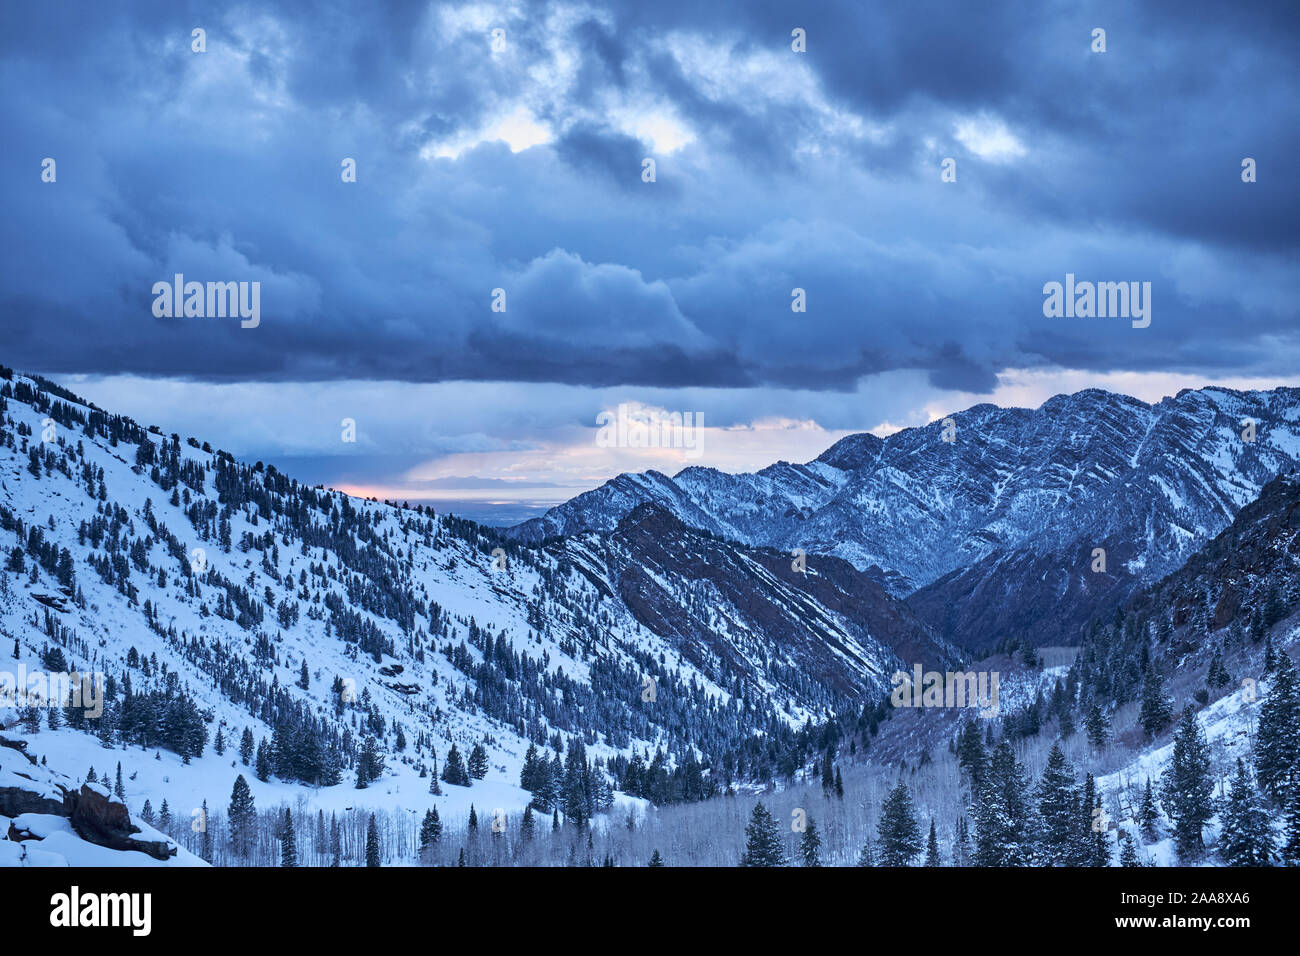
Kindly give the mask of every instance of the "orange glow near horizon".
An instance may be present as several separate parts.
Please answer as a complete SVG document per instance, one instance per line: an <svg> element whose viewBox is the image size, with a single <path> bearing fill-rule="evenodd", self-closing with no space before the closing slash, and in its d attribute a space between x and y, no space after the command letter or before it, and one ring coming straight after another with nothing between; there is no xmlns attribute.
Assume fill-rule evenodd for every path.
<svg viewBox="0 0 1300 956"><path fill-rule="evenodd" d="M343 483L336 485L325 484L325 487L354 498L398 502L405 501L423 503L442 501L469 501L498 505L537 503L560 503L590 488L579 488L573 489L548 487L535 490L546 494L524 495L514 498L503 496L502 488L432 489L414 489L397 486L363 485ZM596 487L607 478L594 479L592 487Z"/></svg>

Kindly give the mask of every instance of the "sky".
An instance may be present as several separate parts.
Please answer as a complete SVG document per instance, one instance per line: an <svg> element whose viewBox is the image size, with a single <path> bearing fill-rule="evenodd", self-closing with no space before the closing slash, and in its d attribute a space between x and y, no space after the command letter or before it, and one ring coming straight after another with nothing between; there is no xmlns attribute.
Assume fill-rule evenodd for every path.
<svg viewBox="0 0 1300 956"><path fill-rule="evenodd" d="M1293 4L1125 3L897 3L254 3L217 5L167 2L0 5L0 363L53 378L102 406L352 493L505 510L556 504L623 471L706 465L736 471L813 458L845 433L889 433L983 401L1034 407L1056 393L1101 386L1153 402L1184 387L1300 385L1296 211L1300 210L1300 17ZM1149 282L1149 326L1114 317L1045 315L1045 283ZM156 282L258 282L260 318L158 315ZM600 417L619 411L690 447L636 447L603 437Z"/></svg>

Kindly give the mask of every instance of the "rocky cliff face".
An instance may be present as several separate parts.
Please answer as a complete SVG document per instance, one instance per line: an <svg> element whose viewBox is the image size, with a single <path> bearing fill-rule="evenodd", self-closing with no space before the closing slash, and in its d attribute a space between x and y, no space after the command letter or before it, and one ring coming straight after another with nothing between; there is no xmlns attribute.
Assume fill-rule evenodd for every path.
<svg viewBox="0 0 1300 956"><path fill-rule="evenodd" d="M801 570L785 552L733 545L689 526L659 504L638 505L609 535L590 533L567 539L554 549L604 589L617 596L646 631L669 643L687 662L724 687L742 681L779 698L804 699L814 687L817 699L829 705L836 697L857 702L887 692L893 672L919 662L935 667L959 659L957 651L935 638L919 617L872 578L839 558L812 555Z"/></svg>
<svg viewBox="0 0 1300 956"><path fill-rule="evenodd" d="M143 853L154 860L167 863L178 855L178 845L151 830L147 834L131 820L127 807L98 785L86 783L78 787L68 778L43 766L27 753L28 742L4 732L0 726L0 823L0 865L29 863L47 865L58 862L51 857L61 858L61 865L78 864L77 842L123 853ZM57 833L56 851L45 848L45 841ZM129 858L123 857L113 865L129 865Z"/></svg>

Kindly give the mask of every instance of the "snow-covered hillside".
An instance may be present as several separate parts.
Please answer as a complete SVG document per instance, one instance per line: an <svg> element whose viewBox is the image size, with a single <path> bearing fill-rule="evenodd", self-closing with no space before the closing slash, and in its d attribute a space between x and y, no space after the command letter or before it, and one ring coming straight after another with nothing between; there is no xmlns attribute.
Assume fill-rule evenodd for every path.
<svg viewBox="0 0 1300 956"><path fill-rule="evenodd" d="M174 816L226 805L236 776L246 777L258 808L297 803L331 814L360 807L412 815L436 806L444 820L463 820L471 807L518 814L532 797L518 785L527 750L586 750L591 808L609 806L629 757L661 752L675 774L698 762L711 787L758 772L763 741L882 693L901 658L937 660L951 656L901 604L847 564L835 562L800 575L763 570L778 559L683 531L674 560L712 567L710 576L644 559L656 538L628 532L536 550L495 538L467 521L302 486L267 463L242 464L196 440L155 433L78 400L51 383L5 372L0 395L0 667L16 673L61 670L104 674L109 697L103 720L49 727L44 717L32 725L33 749L74 781L122 765L126 801L134 815L167 799ZM486 760L469 788L446 783L429 793L455 746L460 761L480 746ZM755 575L769 575L775 599L757 609L746 592Z"/></svg>

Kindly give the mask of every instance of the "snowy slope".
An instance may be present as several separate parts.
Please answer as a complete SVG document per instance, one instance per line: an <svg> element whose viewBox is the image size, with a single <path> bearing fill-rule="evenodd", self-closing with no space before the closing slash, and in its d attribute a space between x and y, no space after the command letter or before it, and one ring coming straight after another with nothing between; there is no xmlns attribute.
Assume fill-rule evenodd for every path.
<svg viewBox="0 0 1300 956"><path fill-rule="evenodd" d="M671 761L716 754L778 724L794 727L881 690L899 652L948 654L900 604L850 567L783 583L779 599L759 614L734 601L727 626L749 646L745 654L705 654L691 636L707 632L719 609L691 595L705 576L679 567L654 599L634 602L612 581L656 573L642 562L648 545L591 540L560 549L530 550L496 539L470 523L299 485L270 466L242 464L191 439L152 433L36 379L11 374L0 391L0 568L21 551L22 570L0 571L0 671L40 671L50 651L59 650L69 669L110 675L120 709L126 691L193 700L205 741L186 755L156 740L145 746L40 723L31 748L76 782L93 766L102 777L120 761L131 813L166 800L183 821L201 805L224 809L237 774L246 777L258 808L299 804L328 813L364 807L417 814L434 805L448 822L465 818L471 806L521 811L530 798L517 784L527 747L582 740L598 768L614 756L665 748ZM338 755L339 784L257 777L236 751L246 727L255 741L270 740L289 722L308 725L315 742ZM428 776L455 745L464 756L478 743L488 754L487 777L431 795ZM772 561L710 539L708 559L747 580ZM387 769L363 791L353 787L359 750L365 737L375 737ZM772 652L769 633L796 640L819 666L814 674L797 674L799 655ZM649 707L641 696L646 674L654 674L660 702ZM714 578L734 594L744 582Z"/></svg>

